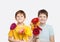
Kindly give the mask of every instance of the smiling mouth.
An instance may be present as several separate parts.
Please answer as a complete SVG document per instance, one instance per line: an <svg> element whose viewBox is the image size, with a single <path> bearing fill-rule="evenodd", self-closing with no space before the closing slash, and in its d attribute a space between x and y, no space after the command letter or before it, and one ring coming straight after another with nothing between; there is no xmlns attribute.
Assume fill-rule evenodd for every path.
<svg viewBox="0 0 60 42"><path fill-rule="evenodd" d="M41 20L39 21L43 21L45 20Z"/></svg>

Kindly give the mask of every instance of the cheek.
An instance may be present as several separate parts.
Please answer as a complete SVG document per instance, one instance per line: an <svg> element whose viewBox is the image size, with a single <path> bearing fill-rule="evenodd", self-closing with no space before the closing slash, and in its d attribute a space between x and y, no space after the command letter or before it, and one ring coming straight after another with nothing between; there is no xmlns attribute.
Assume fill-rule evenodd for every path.
<svg viewBox="0 0 60 42"><path fill-rule="evenodd" d="M47 20L47 18L39 18L39 20Z"/></svg>
<svg viewBox="0 0 60 42"><path fill-rule="evenodd" d="M47 21L47 19L45 17L44 19L40 18L40 22L44 22L43 23Z"/></svg>
<svg viewBox="0 0 60 42"><path fill-rule="evenodd" d="M17 17L16 20L19 20L19 17Z"/></svg>
<svg viewBox="0 0 60 42"><path fill-rule="evenodd" d="M21 19L24 19L24 17L21 17Z"/></svg>

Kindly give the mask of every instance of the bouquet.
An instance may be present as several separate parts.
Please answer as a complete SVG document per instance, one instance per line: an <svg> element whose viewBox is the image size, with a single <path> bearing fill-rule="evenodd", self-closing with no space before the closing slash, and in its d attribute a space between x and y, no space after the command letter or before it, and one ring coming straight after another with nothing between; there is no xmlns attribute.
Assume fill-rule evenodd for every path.
<svg viewBox="0 0 60 42"><path fill-rule="evenodd" d="M33 33L34 36L36 36L40 34L40 31L42 31L42 28L39 27L40 23L39 22L39 18L33 18L31 21L31 26Z"/></svg>
<svg viewBox="0 0 60 42"><path fill-rule="evenodd" d="M21 39L23 40L24 30L23 28L22 28L16 31L19 31L17 33L23 36L22 37ZM10 27L10 30L13 30L18 26L14 23L12 23ZM17 27L17 29L18 29L18 28Z"/></svg>

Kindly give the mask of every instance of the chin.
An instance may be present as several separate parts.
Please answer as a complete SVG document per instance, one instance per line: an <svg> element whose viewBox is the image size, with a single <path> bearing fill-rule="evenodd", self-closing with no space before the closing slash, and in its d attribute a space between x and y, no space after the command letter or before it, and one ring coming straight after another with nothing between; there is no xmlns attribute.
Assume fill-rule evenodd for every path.
<svg viewBox="0 0 60 42"><path fill-rule="evenodd" d="M40 22L41 24L45 24L47 22Z"/></svg>

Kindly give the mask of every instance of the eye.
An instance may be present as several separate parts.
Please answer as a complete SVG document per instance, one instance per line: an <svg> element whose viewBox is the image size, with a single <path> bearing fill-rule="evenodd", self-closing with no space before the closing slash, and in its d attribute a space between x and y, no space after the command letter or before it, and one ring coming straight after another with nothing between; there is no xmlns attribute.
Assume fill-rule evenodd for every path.
<svg viewBox="0 0 60 42"><path fill-rule="evenodd" d="M22 15L21 17L23 17Z"/></svg>
<svg viewBox="0 0 60 42"><path fill-rule="evenodd" d="M18 15L17 17L19 17Z"/></svg>
<svg viewBox="0 0 60 42"><path fill-rule="evenodd" d="M42 16L45 18L46 18L46 16Z"/></svg>

